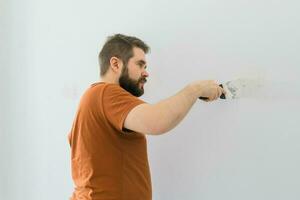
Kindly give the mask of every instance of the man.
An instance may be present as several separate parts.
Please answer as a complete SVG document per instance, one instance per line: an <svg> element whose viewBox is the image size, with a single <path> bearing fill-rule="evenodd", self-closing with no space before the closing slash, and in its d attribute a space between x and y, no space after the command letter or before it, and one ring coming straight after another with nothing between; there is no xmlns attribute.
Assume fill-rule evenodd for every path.
<svg viewBox="0 0 300 200"><path fill-rule="evenodd" d="M149 75L146 70L147 64L145 57L150 48L139 38L117 34L108 38L99 55L101 78L100 82L92 84L82 96L69 138L71 149L72 176L75 184L75 191L70 199L75 200L150 200L152 197L150 173L147 156L146 135L158 135L168 132L182 120L199 97L207 97L206 101L217 100L224 91L215 81L196 81L189 84L176 94L155 104L149 104L137 98L144 93L144 85Z"/></svg>

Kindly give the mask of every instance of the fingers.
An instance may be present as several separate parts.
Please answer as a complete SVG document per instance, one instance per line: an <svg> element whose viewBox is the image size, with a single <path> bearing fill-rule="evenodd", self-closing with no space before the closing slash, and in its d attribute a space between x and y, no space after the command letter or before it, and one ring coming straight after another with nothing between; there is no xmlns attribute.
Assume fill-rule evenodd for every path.
<svg viewBox="0 0 300 200"><path fill-rule="evenodd" d="M222 91L222 94L226 95L226 92L224 88L222 87L220 87Z"/></svg>
<svg viewBox="0 0 300 200"><path fill-rule="evenodd" d="M226 92L222 87L219 87L219 93L220 91L219 96L220 97L223 93L225 96Z"/></svg>
<svg viewBox="0 0 300 200"><path fill-rule="evenodd" d="M213 101L218 99L219 98L219 94L218 89L217 90L215 87L214 92L212 92L210 98L209 96L209 101Z"/></svg>
<svg viewBox="0 0 300 200"><path fill-rule="evenodd" d="M224 89L220 86L218 82L214 80L207 80L203 81L198 82L200 83L201 89L202 94L200 95L209 98L204 101L208 102L213 101L219 99L221 95L226 93Z"/></svg>
<svg viewBox="0 0 300 200"><path fill-rule="evenodd" d="M215 89L214 87L215 91L213 96L212 94L212 98L211 96L210 101L213 101L219 99L222 94L224 93L224 94L226 93L224 89L221 87L219 85L215 80L214 83Z"/></svg>

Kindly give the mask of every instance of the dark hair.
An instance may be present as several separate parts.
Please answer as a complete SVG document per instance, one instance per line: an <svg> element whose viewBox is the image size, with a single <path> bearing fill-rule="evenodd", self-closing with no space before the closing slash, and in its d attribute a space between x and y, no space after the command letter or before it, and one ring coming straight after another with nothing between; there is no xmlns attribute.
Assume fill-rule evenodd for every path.
<svg viewBox="0 0 300 200"><path fill-rule="evenodd" d="M133 47L137 47L142 49L145 53L149 52L150 48L148 45L138 38L132 36L128 36L121 34L116 34L108 37L107 40L99 54L98 58L100 67L100 76L104 75L107 71L110 65L110 61L111 57L115 56L123 61L124 65L127 65L128 62L131 57L133 57Z"/></svg>

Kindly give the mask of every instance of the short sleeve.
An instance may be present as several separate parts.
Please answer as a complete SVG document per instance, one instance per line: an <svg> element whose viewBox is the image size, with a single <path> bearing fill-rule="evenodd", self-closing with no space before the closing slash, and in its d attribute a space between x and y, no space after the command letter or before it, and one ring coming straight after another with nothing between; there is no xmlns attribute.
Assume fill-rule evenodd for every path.
<svg viewBox="0 0 300 200"><path fill-rule="evenodd" d="M105 88L103 92L103 102L102 100L104 113L106 118L112 126L114 126L117 130L122 131L124 122L128 114L132 109L138 105L145 103L147 103L138 98L134 96L116 84L108 84Z"/></svg>

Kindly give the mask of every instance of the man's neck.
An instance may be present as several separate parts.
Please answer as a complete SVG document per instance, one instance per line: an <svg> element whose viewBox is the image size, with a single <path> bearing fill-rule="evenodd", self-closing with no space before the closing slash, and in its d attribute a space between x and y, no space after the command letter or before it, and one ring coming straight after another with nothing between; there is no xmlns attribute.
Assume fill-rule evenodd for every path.
<svg viewBox="0 0 300 200"><path fill-rule="evenodd" d="M100 82L111 83L115 84L119 84L119 83L118 79L117 79L113 77L105 76L104 76L100 78Z"/></svg>

